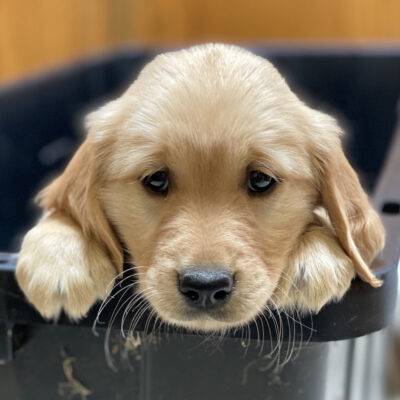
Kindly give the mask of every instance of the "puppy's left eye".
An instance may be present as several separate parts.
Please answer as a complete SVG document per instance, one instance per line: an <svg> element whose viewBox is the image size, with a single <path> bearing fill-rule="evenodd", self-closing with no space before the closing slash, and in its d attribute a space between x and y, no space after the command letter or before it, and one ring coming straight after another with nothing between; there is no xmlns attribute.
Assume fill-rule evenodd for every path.
<svg viewBox="0 0 400 400"><path fill-rule="evenodd" d="M166 171L159 171L147 176L143 179L143 182L144 186L148 188L151 192L159 194L166 194L168 190L169 181L168 179L168 175Z"/></svg>
<svg viewBox="0 0 400 400"><path fill-rule="evenodd" d="M247 184L249 191L253 193L264 193L270 189L274 184L276 182L275 179L268 175L260 171L250 171L248 175L248 179Z"/></svg>

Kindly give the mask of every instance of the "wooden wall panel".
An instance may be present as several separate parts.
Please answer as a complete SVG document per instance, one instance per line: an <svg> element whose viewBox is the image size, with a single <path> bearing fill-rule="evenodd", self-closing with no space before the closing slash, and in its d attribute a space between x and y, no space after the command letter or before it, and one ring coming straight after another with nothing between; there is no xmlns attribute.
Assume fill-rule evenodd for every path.
<svg viewBox="0 0 400 400"><path fill-rule="evenodd" d="M396 40L400 38L400 0L33 0L0 0L0 80L11 79L51 66L73 60L84 55L130 43L148 46L177 45L213 40L217 41L244 42L280 39L289 40L329 39L350 41L370 39Z"/></svg>
<svg viewBox="0 0 400 400"><path fill-rule="evenodd" d="M400 37L400 0L188 0L150 0L132 2L132 34L136 39L149 43L164 41L192 41L216 39L223 40L286 39L391 39Z"/></svg>

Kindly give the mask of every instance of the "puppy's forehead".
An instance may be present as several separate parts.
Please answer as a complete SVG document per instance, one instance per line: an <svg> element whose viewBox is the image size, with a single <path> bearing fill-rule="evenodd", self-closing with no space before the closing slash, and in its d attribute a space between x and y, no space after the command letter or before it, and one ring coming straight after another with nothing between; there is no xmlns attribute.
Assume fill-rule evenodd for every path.
<svg viewBox="0 0 400 400"><path fill-rule="evenodd" d="M242 168L242 164L254 161L265 162L282 175L300 172L297 166L305 164L304 139L301 130L302 116L296 111L300 102L289 89L281 76L269 62L244 50L234 47L212 45L197 47L187 50L160 56L147 66L136 81L124 96L127 112L118 134L124 146L122 153L127 159L120 163L130 168L140 165L172 163L189 168L192 162L200 160L204 164L215 165L216 160Z"/></svg>

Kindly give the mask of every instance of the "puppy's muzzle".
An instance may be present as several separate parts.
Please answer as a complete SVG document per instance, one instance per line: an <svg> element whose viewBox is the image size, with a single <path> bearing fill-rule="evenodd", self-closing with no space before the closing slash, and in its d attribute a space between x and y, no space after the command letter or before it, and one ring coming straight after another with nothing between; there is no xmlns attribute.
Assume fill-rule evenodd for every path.
<svg viewBox="0 0 400 400"><path fill-rule="evenodd" d="M227 302L234 289L234 280L231 272L224 269L213 269L195 266L184 269L179 275L179 289L181 293L185 298L188 304L192 307L205 310L216 308L221 306Z"/></svg>

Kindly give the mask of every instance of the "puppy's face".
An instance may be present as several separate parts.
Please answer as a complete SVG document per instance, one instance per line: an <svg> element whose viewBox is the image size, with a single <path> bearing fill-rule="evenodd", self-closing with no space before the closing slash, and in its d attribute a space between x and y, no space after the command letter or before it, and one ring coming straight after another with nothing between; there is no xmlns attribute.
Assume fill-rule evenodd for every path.
<svg viewBox="0 0 400 400"><path fill-rule="evenodd" d="M89 136L62 176L42 193L42 203L46 209L63 209L79 222L85 235L96 240L107 249L115 266L122 265L121 241L126 246L137 268L139 291L165 321L193 329L220 330L248 323L269 304L274 307L273 296L285 294L282 289L296 277L309 276L320 283L315 292L309 291L308 299L317 304L316 297L326 299L309 309L315 309L332 297L339 297L348 286L353 272L352 261L360 276L375 286L379 284L366 265L382 247L383 235L378 218L371 207L340 147L339 130L333 119L307 107L292 93L274 67L265 60L238 48L219 45L206 45L160 56L150 63L124 95L89 116ZM331 226L322 229L318 244L311 243L310 258L304 259L301 245L308 228L315 219L315 207L325 207ZM340 255L351 268L344 283L340 281L334 254ZM303 272L316 256L326 267L317 266L313 271ZM296 258L294 276L287 276L290 261ZM328 297L324 281L333 276ZM319 239L315 233L308 237Z"/></svg>
<svg viewBox="0 0 400 400"><path fill-rule="evenodd" d="M235 64L216 48L192 55L200 60L193 66L181 54L158 60L140 78L114 109L119 114L111 135L99 138L108 153L100 197L107 216L131 254L138 269L140 289L161 317L172 323L198 329L219 329L248 322L264 309L274 290L285 266L288 255L305 226L310 222L317 194L313 186L312 167L303 130L299 125L303 118L298 113L299 103L289 91L273 68L263 60L252 56L253 65L243 65L239 54Z"/></svg>

